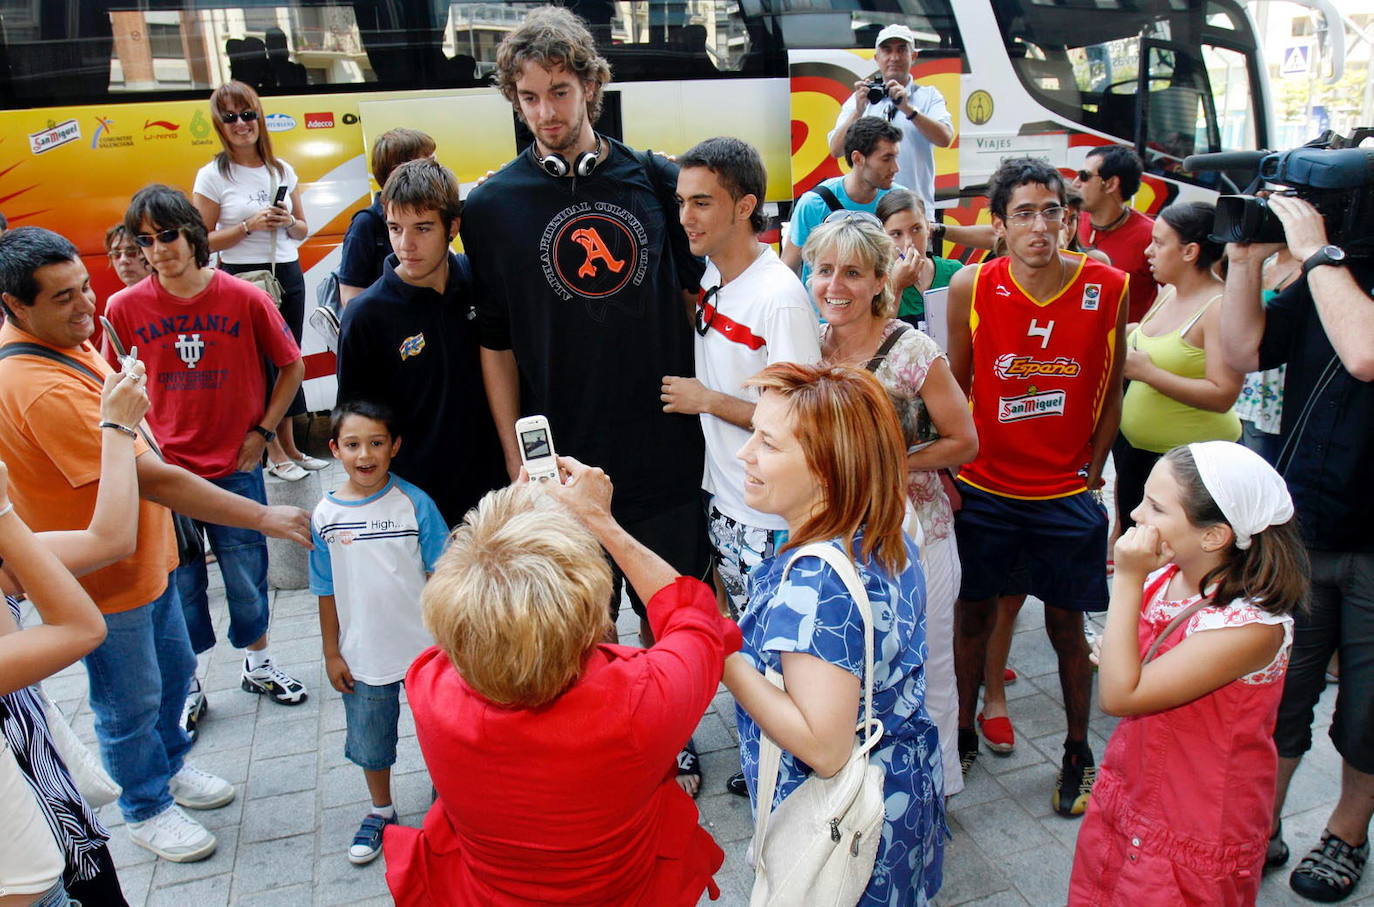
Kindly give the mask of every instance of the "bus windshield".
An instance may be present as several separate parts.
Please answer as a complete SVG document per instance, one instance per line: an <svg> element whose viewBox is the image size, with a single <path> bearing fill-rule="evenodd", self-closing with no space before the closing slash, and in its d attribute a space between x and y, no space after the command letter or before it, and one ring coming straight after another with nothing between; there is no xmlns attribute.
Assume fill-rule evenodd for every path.
<svg viewBox="0 0 1374 907"><path fill-rule="evenodd" d="M1144 0L1130 4L1107 0L993 0L1012 67L1027 90L1047 108L1080 125L1113 136L1128 137L1155 169L1176 171L1181 159L1193 153L1256 148L1268 130L1264 110L1253 100L1260 95L1255 38L1248 16L1234 0L1180 3L1173 0Z"/></svg>

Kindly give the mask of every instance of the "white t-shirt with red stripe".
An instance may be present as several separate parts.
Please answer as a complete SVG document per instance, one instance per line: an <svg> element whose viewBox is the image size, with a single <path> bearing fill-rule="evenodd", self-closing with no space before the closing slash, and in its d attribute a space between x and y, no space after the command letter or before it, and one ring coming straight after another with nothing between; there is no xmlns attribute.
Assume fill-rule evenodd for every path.
<svg viewBox="0 0 1374 907"><path fill-rule="evenodd" d="M774 362L816 363L820 358L818 320L805 289L795 273L783 263L770 246L760 245L760 255L742 274L705 298L707 291L720 285L720 273L709 259L700 284L703 290L698 302L703 320L711 323L706 334L695 337L695 375L707 388L755 402L759 392L743 387L743 382ZM768 529L786 529L786 521L776 515L760 513L743 503L744 465L735 457L751 433L711 414L700 415L706 448L703 489L714 496L714 504L723 514L749 526Z"/></svg>

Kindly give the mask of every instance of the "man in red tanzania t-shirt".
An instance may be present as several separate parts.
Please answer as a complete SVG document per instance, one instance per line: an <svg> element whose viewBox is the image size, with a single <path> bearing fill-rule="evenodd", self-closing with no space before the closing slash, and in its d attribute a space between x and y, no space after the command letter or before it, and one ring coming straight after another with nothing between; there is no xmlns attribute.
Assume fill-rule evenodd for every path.
<svg viewBox="0 0 1374 907"><path fill-rule="evenodd" d="M1076 176L1074 186L1084 198L1079 224L1079 240L1083 249L1096 249L1107 255L1112 265L1130 275L1128 322L1139 322L1154 302L1158 288L1145 256L1145 250L1152 240L1153 219L1126 204L1139 189L1143 167L1137 153L1127 146L1107 145L1091 149Z"/></svg>
<svg viewBox="0 0 1374 907"><path fill-rule="evenodd" d="M300 351L272 300L254 285L208 266L210 246L202 219L182 193L165 186L151 186L134 195L124 226L144 250L154 272L149 278L112 296L107 313L119 337L146 363L152 405L147 417L167 460L231 492L266 503L261 457L305 373ZM228 636L234 647L246 649L241 687L284 704L298 704L307 698L305 686L273 665L268 654L267 552L264 535L256 531L202 523L223 575L230 618ZM175 576L193 649L198 655L216 644L208 606L206 564L202 561L177 568ZM183 721L192 735L205 706L197 680L193 681ZM269 361L279 370L269 396L263 360Z"/></svg>

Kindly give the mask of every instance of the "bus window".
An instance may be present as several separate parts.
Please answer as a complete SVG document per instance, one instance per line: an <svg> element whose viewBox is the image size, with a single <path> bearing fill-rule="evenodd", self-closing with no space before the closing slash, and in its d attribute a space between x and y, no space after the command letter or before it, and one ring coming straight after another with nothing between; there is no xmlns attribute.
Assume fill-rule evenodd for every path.
<svg viewBox="0 0 1374 907"><path fill-rule="evenodd" d="M392 2L388 0L267 0L230 6L220 0L86 2L77 0L0 0L0 107L27 107L66 103L88 103L204 92L234 77L269 95L354 86L371 89L415 89L488 85L498 43L542 0L495 2ZM618 81L665 80L767 74L779 44L769 36L760 14L746 16L737 0L573 0L566 5L587 20Z"/></svg>
<svg viewBox="0 0 1374 907"><path fill-rule="evenodd" d="M1213 45L1203 45L1203 55L1221 133L1220 142L1222 150L1245 150L1257 148L1256 127L1253 111L1253 96L1249 89L1250 80L1246 57L1239 51Z"/></svg>
<svg viewBox="0 0 1374 907"><path fill-rule="evenodd" d="M815 48L872 48L880 29L891 24L904 24L911 28L917 37L917 50L962 48L959 32L949 0L846 0L842 2L817 2L813 0L781 0L772 4L788 49Z"/></svg>
<svg viewBox="0 0 1374 907"><path fill-rule="evenodd" d="M1254 111L1254 39L1241 10L1228 0L1211 0L1205 4L1147 0L1127 5L1114 0L1059 0L1052 5L1034 0L994 0L993 6L1004 35L1009 58L1022 84L1043 106L1073 122L1144 149L1159 170L1176 171L1179 160L1191 153L1255 146L1257 127ZM1222 136L1220 118L1225 120L1226 135Z"/></svg>

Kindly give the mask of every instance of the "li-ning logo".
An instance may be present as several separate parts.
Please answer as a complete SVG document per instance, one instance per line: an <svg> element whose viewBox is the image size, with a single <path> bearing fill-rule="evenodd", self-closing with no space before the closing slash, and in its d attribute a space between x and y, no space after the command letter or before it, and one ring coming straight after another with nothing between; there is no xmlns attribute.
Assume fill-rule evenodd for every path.
<svg viewBox="0 0 1374 907"><path fill-rule="evenodd" d="M400 357L403 361L411 357L419 355L423 350L425 346L425 338L423 332L404 339L399 348Z"/></svg>
<svg viewBox="0 0 1374 907"><path fill-rule="evenodd" d="M1031 357L1007 354L998 358L994 364L995 374L1004 379L1028 379L1036 377L1077 377L1081 372L1081 366L1076 360L1066 357L1060 357L1053 360L1037 360Z"/></svg>
<svg viewBox="0 0 1374 907"><path fill-rule="evenodd" d="M600 235L594 227L578 229L572 232L570 239L585 249L587 257L577 271L578 277L594 277L597 273L597 261L603 262L611 272L618 274L624 269L626 261L613 258Z"/></svg>
<svg viewBox="0 0 1374 907"><path fill-rule="evenodd" d="M203 354L205 343L198 332L194 334L178 334L178 340L173 344L181 359L188 369L195 369Z"/></svg>
<svg viewBox="0 0 1374 907"><path fill-rule="evenodd" d="M998 421L1005 423L1014 422L1041 417L1063 415L1065 411L1066 395L1062 389L1010 397L999 397Z"/></svg>

